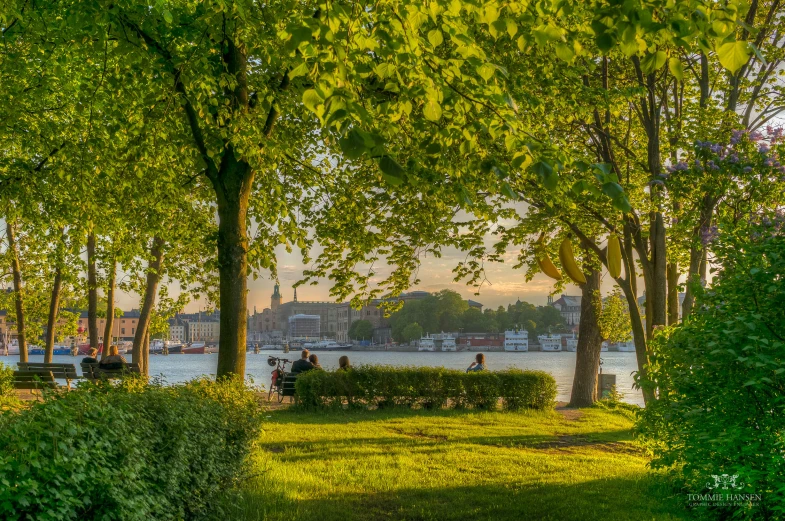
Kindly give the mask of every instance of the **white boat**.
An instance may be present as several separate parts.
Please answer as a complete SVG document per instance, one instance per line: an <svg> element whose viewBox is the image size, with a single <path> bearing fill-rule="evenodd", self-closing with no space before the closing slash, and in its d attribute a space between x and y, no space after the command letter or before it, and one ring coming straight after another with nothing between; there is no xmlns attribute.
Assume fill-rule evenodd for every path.
<svg viewBox="0 0 785 521"><path fill-rule="evenodd" d="M442 338L441 351L446 352L456 352L457 348L455 338L448 334L449 335L443 335Z"/></svg>
<svg viewBox="0 0 785 521"><path fill-rule="evenodd" d="M418 344L418 351L427 351L431 352L435 351L435 346L434 339L429 336L426 336L421 338Z"/></svg>
<svg viewBox="0 0 785 521"><path fill-rule="evenodd" d="M558 352L562 351L562 341L561 336L555 336L550 334L548 335L541 335L537 337L541 347L541 351L546 352Z"/></svg>
<svg viewBox="0 0 785 521"><path fill-rule="evenodd" d="M566 340L566 344L565 351L572 352L576 352L577 350L578 340L573 334L573 337Z"/></svg>
<svg viewBox="0 0 785 521"><path fill-rule="evenodd" d="M0 348L0 353L10 355L19 355L19 348L18 341L14 339L9 342L6 346Z"/></svg>
<svg viewBox="0 0 785 521"><path fill-rule="evenodd" d="M311 344L311 348L316 349L325 349L329 350L333 349L337 349L341 346L338 343L332 340L322 340Z"/></svg>
<svg viewBox="0 0 785 521"><path fill-rule="evenodd" d="M608 352L609 350L609 344L607 341L603 341L601 345L601 352Z"/></svg>
<svg viewBox="0 0 785 521"><path fill-rule="evenodd" d="M505 331L504 338L504 350L507 351L528 352L528 330L521 330L515 329Z"/></svg>

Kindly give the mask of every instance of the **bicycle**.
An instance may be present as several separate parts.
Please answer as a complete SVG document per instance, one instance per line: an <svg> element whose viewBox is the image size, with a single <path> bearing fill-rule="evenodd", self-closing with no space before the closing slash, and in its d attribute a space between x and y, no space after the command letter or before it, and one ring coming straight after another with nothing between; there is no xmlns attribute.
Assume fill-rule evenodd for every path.
<svg viewBox="0 0 785 521"><path fill-rule="evenodd" d="M282 404L284 396L284 382L286 375L285 365L292 362L288 359L269 356L267 362L270 366L275 368L272 372L272 378L270 388L268 395L268 402L272 400L272 396L277 393L278 395L277 401Z"/></svg>

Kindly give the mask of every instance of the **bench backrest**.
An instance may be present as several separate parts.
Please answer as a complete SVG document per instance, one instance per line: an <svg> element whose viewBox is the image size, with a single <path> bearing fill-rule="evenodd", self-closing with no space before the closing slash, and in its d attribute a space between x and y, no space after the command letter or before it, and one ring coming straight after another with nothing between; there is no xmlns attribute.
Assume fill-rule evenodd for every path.
<svg viewBox="0 0 785 521"><path fill-rule="evenodd" d="M44 363L18 362L17 365L20 372L51 372L56 379L61 379L70 380L77 379L78 375L74 364L52 363Z"/></svg>
<svg viewBox="0 0 785 521"><path fill-rule="evenodd" d="M53 373L50 371L14 371L13 378L13 384L15 389L24 389L28 390L45 389L52 389L57 387Z"/></svg>
<svg viewBox="0 0 785 521"><path fill-rule="evenodd" d="M87 379L93 380L102 378L113 377L121 377L127 374L142 374L138 363L126 363L123 368L111 369L101 368L100 364L90 363L82 363L81 366L83 372L83 376Z"/></svg>
<svg viewBox="0 0 785 521"><path fill-rule="evenodd" d="M299 373L285 373L282 383L282 396L296 396L296 391L295 383Z"/></svg>

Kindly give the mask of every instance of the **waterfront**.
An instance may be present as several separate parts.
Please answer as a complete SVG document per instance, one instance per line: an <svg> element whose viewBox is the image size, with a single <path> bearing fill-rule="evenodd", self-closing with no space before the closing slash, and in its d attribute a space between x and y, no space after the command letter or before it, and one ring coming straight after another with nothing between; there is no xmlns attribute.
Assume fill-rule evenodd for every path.
<svg viewBox="0 0 785 521"><path fill-rule="evenodd" d="M453 369L464 369L469 366L475 354L471 352L402 352L380 351L317 351L320 363L327 370L337 369L339 356L348 355L353 365L373 364L411 366L441 366ZM559 401L568 401L572 385L576 354L572 352L527 352L523 353L489 352L486 356L489 370L498 370L509 368L542 370L551 373L557 381ZM160 376L168 383L182 382L203 375L213 375L217 364L217 354L199 355L150 355L151 376ZM624 401L643 406L641 391L634 390L632 372L638 369L634 352L603 352L602 357L602 372L616 375L618 391L624 395ZM258 384L268 386L272 369L267 363L268 355L280 356L293 361L299 357L299 351L284 354L280 351L264 351L257 354L247 352L246 372ZM57 363L77 363L82 357L55 356L53 361ZM0 357L0 362L15 366L18 356ZM43 356L30 356L30 362L43 362Z"/></svg>

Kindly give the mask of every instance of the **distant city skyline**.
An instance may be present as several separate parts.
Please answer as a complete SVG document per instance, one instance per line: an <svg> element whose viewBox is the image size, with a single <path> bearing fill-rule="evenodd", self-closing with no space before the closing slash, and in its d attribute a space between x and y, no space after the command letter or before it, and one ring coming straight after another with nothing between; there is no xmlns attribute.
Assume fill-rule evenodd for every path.
<svg viewBox="0 0 785 521"><path fill-rule="evenodd" d="M530 282L525 281L525 268L513 269L517 252L505 256L505 263L486 263L487 282L480 290L480 295L474 295L477 289L462 282L454 282L452 270L459 262L465 259L465 254L453 249L445 249L441 258L430 257L422 259L419 275L421 282L416 286L410 287L407 291L419 290L434 293L446 288L455 291L464 298L478 301L486 308L495 308L513 303L518 299L537 305L547 305L547 296L553 289L553 280L539 272ZM303 272L307 267L297 253L288 254L284 251L278 255L278 275L283 303L293 300L293 284L302 277ZM248 311L253 314L254 305L259 312L270 306L270 299L276 281L269 279L268 273L263 273L255 280L248 278ZM329 280L322 279L317 286L305 285L297 287L298 301L336 301L329 293L331 285ZM123 309L139 308L139 297L132 294L119 294L117 304ZM195 312L206 307L204 300L188 303L184 312ZM603 269L602 293L610 292L614 283ZM580 296L580 288L570 283L561 293ZM391 271L386 267L376 269L379 280Z"/></svg>

